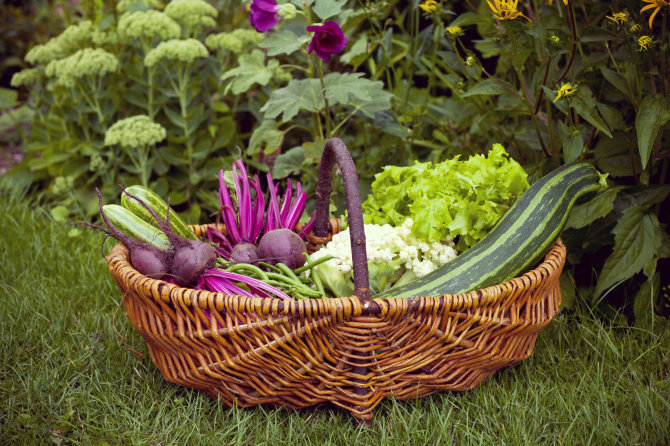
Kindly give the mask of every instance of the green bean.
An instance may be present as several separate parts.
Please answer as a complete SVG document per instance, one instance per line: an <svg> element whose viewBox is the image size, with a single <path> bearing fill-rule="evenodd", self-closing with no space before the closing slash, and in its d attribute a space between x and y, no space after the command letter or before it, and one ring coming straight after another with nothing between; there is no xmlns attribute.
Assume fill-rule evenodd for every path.
<svg viewBox="0 0 670 446"><path fill-rule="evenodd" d="M276 272L277 273L282 273L282 271L274 265L270 264L265 262L259 261L259 265L266 267Z"/></svg>
<svg viewBox="0 0 670 446"><path fill-rule="evenodd" d="M282 263L277 263L275 266L279 269L280 269L282 273L291 278L301 283L300 280L292 270L286 265Z"/></svg>
<svg viewBox="0 0 670 446"><path fill-rule="evenodd" d="M310 269L311 275L316 286L318 291L320 292L322 298L326 298L327 297L323 285L319 276L313 269Z"/></svg>
<svg viewBox="0 0 670 446"><path fill-rule="evenodd" d="M268 279L267 275L264 271L257 267L251 264L241 263L233 265L226 269L227 272L234 272L240 270L248 270L253 272L264 281Z"/></svg>
<svg viewBox="0 0 670 446"><path fill-rule="evenodd" d="M306 259L307 263L301 267L294 270L294 274L299 274L305 271L314 267L335 257L328 255L318 259L311 262L310 263L310 258L309 254L305 253L302 254L306 257Z"/></svg>

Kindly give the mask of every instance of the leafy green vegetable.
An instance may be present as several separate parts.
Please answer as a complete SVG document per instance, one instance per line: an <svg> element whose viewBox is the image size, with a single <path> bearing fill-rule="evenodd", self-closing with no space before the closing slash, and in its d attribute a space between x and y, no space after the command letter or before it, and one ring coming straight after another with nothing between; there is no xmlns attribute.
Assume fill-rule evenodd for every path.
<svg viewBox="0 0 670 446"><path fill-rule="evenodd" d="M466 160L459 160L458 156L434 165L427 163L416 163L409 167L386 166L382 172L376 175L371 187L371 193L363 205L366 223L401 225L408 217L414 220L413 232L419 238L430 241L440 241L447 237L458 238L457 250L463 251L468 249L488 233L508 208L529 186L526 173L517 162L509 158L502 145L495 143L487 156L475 155Z"/></svg>

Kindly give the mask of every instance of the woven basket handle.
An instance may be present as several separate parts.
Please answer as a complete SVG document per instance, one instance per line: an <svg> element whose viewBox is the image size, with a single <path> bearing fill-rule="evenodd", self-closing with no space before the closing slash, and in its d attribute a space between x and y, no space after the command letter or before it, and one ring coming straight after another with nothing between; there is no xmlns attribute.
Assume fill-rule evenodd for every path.
<svg viewBox="0 0 670 446"><path fill-rule="evenodd" d="M331 230L329 220L329 207L332 179L332 173L335 162L340 168L344 182L353 262L354 294L364 303L368 302L370 297L368 268L362 208L359 188L358 177L354 163L346 146L340 138L331 138L326 142L319 170L316 197L316 216L313 232L316 236L325 237Z"/></svg>

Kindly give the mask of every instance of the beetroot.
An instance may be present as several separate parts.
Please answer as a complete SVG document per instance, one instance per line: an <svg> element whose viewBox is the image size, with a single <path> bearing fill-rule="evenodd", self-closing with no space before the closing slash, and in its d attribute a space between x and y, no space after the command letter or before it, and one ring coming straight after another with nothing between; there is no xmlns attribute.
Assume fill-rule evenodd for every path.
<svg viewBox="0 0 670 446"><path fill-rule="evenodd" d="M207 270L213 267L217 257L215 249L207 243L195 240L188 240L172 232L169 220L169 212L167 212L165 220L161 219L143 200L129 193L121 186L124 193L129 197L135 200L147 209L152 215L174 248L171 258L170 273L179 284L187 286L195 284L200 276ZM167 205L169 210L169 199Z"/></svg>
<svg viewBox="0 0 670 446"><path fill-rule="evenodd" d="M169 273L172 259L172 252L161 250L152 245L141 242L126 235L120 231L112 224L103 210L102 197L98 188L96 188L101 216L105 224L110 229L106 229L100 226L85 222L82 224L93 227L122 242L129 249L131 262L137 271L152 278L160 279Z"/></svg>
<svg viewBox="0 0 670 446"><path fill-rule="evenodd" d="M283 228L272 230L263 235L258 245L258 258L270 264L283 263L292 269L296 269L304 265L306 260L303 253L307 251L305 244L299 235L289 229Z"/></svg>
<svg viewBox="0 0 670 446"><path fill-rule="evenodd" d="M171 256L171 252L167 251L163 251L151 245L145 244L141 244L130 248L130 261L137 271L149 277L157 279L161 279L170 272Z"/></svg>
<svg viewBox="0 0 670 446"><path fill-rule="evenodd" d="M180 243L175 248L174 256L172 260L172 265L171 272L178 283L186 285L193 285L204 272L214 266L216 259L216 252L213 247L204 242L181 239L186 243Z"/></svg>
<svg viewBox="0 0 670 446"><path fill-rule="evenodd" d="M239 243L232 249L231 259L234 263L238 263L257 264L259 259L258 254L258 248L252 243Z"/></svg>

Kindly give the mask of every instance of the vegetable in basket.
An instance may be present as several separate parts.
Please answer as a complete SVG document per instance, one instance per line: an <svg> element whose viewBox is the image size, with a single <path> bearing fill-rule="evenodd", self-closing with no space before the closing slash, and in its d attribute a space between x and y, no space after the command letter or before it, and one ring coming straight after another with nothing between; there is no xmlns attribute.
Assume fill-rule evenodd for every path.
<svg viewBox="0 0 670 446"><path fill-rule="evenodd" d="M306 262L303 254L306 250L302 237L292 230L304 212L307 196L301 187L301 183L297 181L295 197L293 195L293 187L290 178L287 182L287 187L280 204L279 193L279 184L274 183L271 174L267 173L267 181L270 195L267 205L267 214L264 222L265 208L265 200L261 188L259 179L257 175L250 181L242 161L238 160L233 163L233 177L237 202L237 211L225 181L223 170L219 172L221 214L226 230L227 236L213 229L208 230L210 240L218 242L220 246L219 253L237 263L257 264L260 259L270 264L283 263L295 270ZM301 235L309 231L309 227L304 227ZM255 192L252 197L252 186Z"/></svg>
<svg viewBox="0 0 670 446"><path fill-rule="evenodd" d="M509 158L502 145L495 143L487 155L477 155L461 161L458 157L435 164L427 163L416 163L411 166L386 166L382 172L376 175L371 187L371 193L363 204L365 223L388 224L399 227L407 218L412 218L414 222L412 229L417 238L427 241L441 241L448 236L454 239L459 252L465 251L479 241L490 231L505 212L529 186L526 173L517 162Z"/></svg>
<svg viewBox="0 0 670 446"><path fill-rule="evenodd" d="M381 292L403 284L423 276L457 257L453 242L450 237L441 242L425 242L418 239L412 234L413 219L408 219L399 227L392 227L387 224L383 225L369 224L364 225L366 237L366 248L371 292ZM354 288L352 272L353 264L349 230L347 229L332 236L332 240L321 249L310 256L312 260L320 259L326 256L332 256L332 259L314 268L314 275L336 296L348 296L353 294Z"/></svg>
<svg viewBox="0 0 670 446"><path fill-rule="evenodd" d="M188 228L159 196L141 189L143 195L151 205L128 191L138 189L132 186L128 189L122 188L124 196L138 203L143 209L140 213L148 212L153 218L152 225L128 209L117 205L102 205L102 198L97 187L101 216L108 229L95 225L84 223L102 231L125 244L129 250L131 263L141 273L152 278L169 280L184 286L191 286L212 291L249 296L276 297L289 300L290 297L277 288L247 276L220 270L214 267L217 258L216 251L210 244L199 240L184 237L174 232L174 228ZM132 209L139 209L125 201L126 206ZM154 209L160 210L160 217Z"/></svg>
<svg viewBox="0 0 670 446"><path fill-rule="evenodd" d="M208 269L213 268L216 258L216 252L209 244L198 240L189 240L171 231L170 222L170 213L166 212L165 219L160 218L149 205L123 188L125 194L139 203L149 211L153 217L161 232L154 231L155 237L142 241L126 234L137 234L146 222L129 211L122 207L104 209L102 202L102 196L96 187L101 215L108 229L96 225L86 224L102 231L125 244L130 251L130 258L133 265L139 272L150 277L159 278L169 275L182 285L189 285L195 283L200 276ZM125 229L125 234L108 218L111 217ZM164 209L170 208L168 203ZM116 211L110 214L110 209Z"/></svg>
<svg viewBox="0 0 670 446"><path fill-rule="evenodd" d="M577 199L606 185L604 178L593 166L587 163L572 163L561 167L551 172L532 185L514 204L490 233L472 248L459 256L455 260L415 281L375 296L379 298L395 296L409 297L424 296L439 296L445 294L459 294L501 283L511 279L533 267L549 250L558 237L569 216L570 211Z"/></svg>

